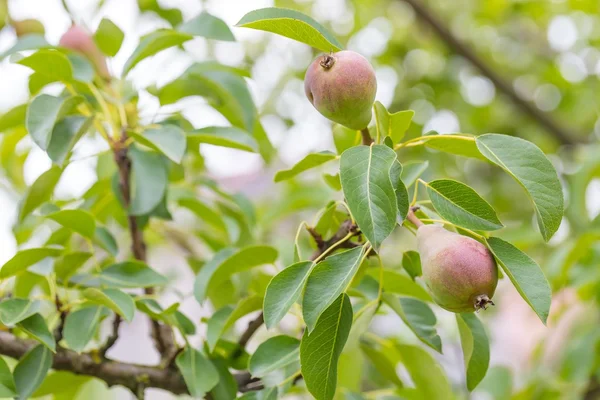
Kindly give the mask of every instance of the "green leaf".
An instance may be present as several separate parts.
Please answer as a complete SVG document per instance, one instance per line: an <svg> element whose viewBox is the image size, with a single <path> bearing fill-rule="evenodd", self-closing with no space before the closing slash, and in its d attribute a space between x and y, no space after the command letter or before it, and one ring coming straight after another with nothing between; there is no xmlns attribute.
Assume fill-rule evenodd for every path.
<svg viewBox="0 0 600 400"><path fill-rule="evenodd" d="M49 349L45 346L40 344L27 352L19 361L15 368L13 373L18 396L18 400L28 400L37 388L41 385L52 365L53 357Z"/></svg>
<svg viewBox="0 0 600 400"><path fill-rule="evenodd" d="M534 205L539 228L544 240L548 241L557 230L562 220L564 203L562 187L554 167L539 148L526 140L510 136L494 134L487 134L477 137L477 146L485 157L502 168L514 178L526 191Z"/></svg>
<svg viewBox="0 0 600 400"><path fill-rule="evenodd" d="M342 154L346 150L352 147L356 146L360 144L362 139L361 136L360 131L351 129L339 124L335 124L333 128L333 134L334 144L336 148L338 154Z"/></svg>
<svg viewBox="0 0 600 400"><path fill-rule="evenodd" d="M486 239L489 247L501 266L503 271L509 278L521 296L531 307L536 313L543 323L546 324L549 312L551 301L551 290L548 282L541 269L534 260L511 244L499 238L493 237Z"/></svg>
<svg viewBox="0 0 600 400"><path fill-rule="evenodd" d="M36 313L18 323L18 327L25 331L28 335L32 337L47 347L53 352L56 352L56 346L55 339L53 335L50 331L43 317L38 313Z"/></svg>
<svg viewBox="0 0 600 400"><path fill-rule="evenodd" d="M403 321L417 337L422 342L442 354L442 343L440 338L437 333L435 326L437 322L436 316L427 304L417 299L406 297L398 297L388 293L383 293L383 300Z"/></svg>
<svg viewBox="0 0 600 400"><path fill-rule="evenodd" d="M46 151L50 145L55 125L58 121L83 101L83 97L79 96L57 97L46 94L40 94L32 100L27 110L26 121L26 127L33 140L41 149Z"/></svg>
<svg viewBox="0 0 600 400"><path fill-rule="evenodd" d="M207 294L209 287L216 287L227 280L231 275L251 269L255 267L267 264L273 264L277 258L277 251L271 246L249 246L238 250L229 248L218 252L213 258L202 267L196 278L194 292L196 298L199 303L203 302Z"/></svg>
<svg viewBox="0 0 600 400"><path fill-rule="evenodd" d="M186 134L182 129L174 125L167 124L159 127L145 130L142 135L134 135L134 138L141 143L162 153L174 162L180 164L186 149Z"/></svg>
<svg viewBox="0 0 600 400"><path fill-rule="evenodd" d="M403 254L402 261L402 266L405 271L409 274L414 281L416 277L422 276L422 269L420 257L419 253L416 251L408 251Z"/></svg>
<svg viewBox="0 0 600 400"><path fill-rule="evenodd" d="M48 215L47 218L52 219L64 227L76 232L89 239L94 237L96 228L96 224L93 215L86 211L77 209L69 209L65 210L62 210Z"/></svg>
<svg viewBox="0 0 600 400"><path fill-rule="evenodd" d="M248 368L253 377L263 377L298 360L299 356L300 341L298 339L283 335L279 335L271 338L260 344L250 359Z"/></svg>
<svg viewBox="0 0 600 400"><path fill-rule="evenodd" d="M402 362L408 371L422 399L452 399L452 388L443 369L429 353L421 347L415 346L398 344L396 346L401 357Z"/></svg>
<svg viewBox="0 0 600 400"><path fill-rule="evenodd" d="M33 315L39 311L41 304L39 300L32 301L27 299L19 298L9 298L0 302L0 319L5 326L12 326Z"/></svg>
<svg viewBox="0 0 600 400"><path fill-rule="evenodd" d="M51 134L50 144L48 144L47 153L51 160L56 164L63 165L72 150L82 136L88 131L91 126L93 121L92 117L88 118L77 116L72 117L67 117L58 122L54 127Z"/></svg>
<svg viewBox="0 0 600 400"><path fill-rule="evenodd" d="M235 308L228 306L225 307L216 312L207 325L207 333L206 338L209 350L214 351L216 345L221 336L233 326L237 320L246 315L257 310L260 310L262 306L262 297L258 296L250 296L239 301Z"/></svg>
<svg viewBox="0 0 600 400"><path fill-rule="evenodd" d="M79 83L88 84L92 84L95 76L95 71L94 67L89 59L83 55L78 53L72 52L68 52L67 57L72 65L73 71L73 80Z"/></svg>
<svg viewBox="0 0 600 400"><path fill-rule="evenodd" d="M64 338L69 348L79 353L83 351L86 346L96 333L101 319L106 311L105 307L97 306L90 306L75 311L68 314L66 318L63 332Z"/></svg>
<svg viewBox="0 0 600 400"><path fill-rule="evenodd" d="M110 57L114 57L120 49L125 36L122 30L110 20L106 18L103 18L100 23L94 35L94 40L102 52Z"/></svg>
<svg viewBox="0 0 600 400"><path fill-rule="evenodd" d="M339 173L334 175L328 174L323 174L323 178L327 185L332 189L336 191L341 191L342 189L340 177Z"/></svg>
<svg viewBox="0 0 600 400"><path fill-rule="evenodd" d="M338 360L342 352L350 331L353 319L352 306L347 294L341 294L321 316L312 332L305 331L301 341L300 351L301 371L308 390L317 400L332 400L336 392Z"/></svg>
<svg viewBox="0 0 600 400"><path fill-rule="evenodd" d="M364 256L364 247L358 247L328 257L324 260L318 263L310 274L307 281L303 297L302 308L304 320L310 333L315 327L317 321L324 312L341 294L347 290L363 260Z"/></svg>
<svg viewBox="0 0 600 400"><path fill-rule="evenodd" d="M225 41L235 41L235 37L226 23L222 20L206 12L202 12L197 16L177 27L178 31L195 36L199 36L211 39Z"/></svg>
<svg viewBox="0 0 600 400"><path fill-rule="evenodd" d="M393 164L390 170L390 179L392 183L396 197L397 209L397 223L401 225L406 218L410 207L410 202L407 189L404 183L401 178L402 169L402 165L396 160Z"/></svg>
<svg viewBox="0 0 600 400"><path fill-rule="evenodd" d="M117 289L104 289L88 288L83 291L83 296L90 301L96 304L105 306L117 313L130 322L132 321L136 309L134 300L129 294Z"/></svg>
<svg viewBox="0 0 600 400"><path fill-rule="evenodd" d="M66 280L71 276L88 261L93 254L89 252L74 252L72 253L65 254L55 260L54 267L54 271L57 277L61 279Z"/></svg>
<svg viewBox="0 0 600 400"><path fill-rule="evenodd" d="M62 170L60 167L54 166L39 176L29 189L22 202L19 214L19 222L21 222L32 212L38 207L49 200L53 193L54 189L62 174Z"/></svg>
<svg viewBox="0 0 600 400"><path fill-rule="evenodd" d="M314 264L310 261L303 261L291 265L286 268L273 277L266 289L263 308L265 324L268 329L272 328L284 317L287 312L298 299L304 287L309 274Z"/></svg>
<svg viewBox="0 0 600 400"><path fill-rule="evenodd" d="M143 262L137 261L129 261L115 264L114 264L102 270L99 276L102 283L108 287L117 288L134 288L160 286L164 285L168 281L165 277L156 272Z"/></svg>
<svg viewBox="0 0 600 400"><path fill-rule="evenodd" d="M157 207L164 197L167 188L168 180L168 176L165 163L159 154L152 152L142 151L135 147L131 147L129 153L132 162L133 182L133 188L129 213L137 216L147 214Z"/></svg>
<svg viewBox="0 0 600 400"><path fill-rule="evenodd" d="M366 342L362 342L360 345L361 350L375 367L378 373L379 373L386 379L401 389L404 385L397 375L396 370L396 366L384 350L378 350L374 348Z"/></svg>
<svg viewBox="0 0 600 400"><path fill-rule="evenodd" d="M309 45L325 52L336 51L343 49L339 41L320 24L310 17L297 11L283 8L264 8L249 12L235 25L239 27L245 27L275 33Z"/></svg>
<svg viewBox="0 0 600 400"><path fill-rule="evenodd" d="M214 366L202 353L197 350L187 346L184 351L177 356L176 360L176 364L184 379L190 393L195 398L203 398L205 394L218 384L219 380L219 376L218 372Z"/></svg>
<svg viewBox="0 0 600 400"><path fill-rule="evenodd" d="M96 243L110 254L110 255L115 256L118 254L118 246L114 237L106 228L101 226L97 226L94 238L94 242Z"/></svg>
<svg viewBox="0 0 600 400"><path fill-rule="evenodd" d="M179 205L186 208L190 210L204 222L224 234L227 234L227 227L223 219L222 215L213 209L202 202L194 198L183 198L178 201Z"/></svg>
<svg viewBox="0 0 600 400"><path fill-rule="evenodd" d="M5 52L0 55L0 60L1 60L11 55L22 51L31 50L38 50L36 49L51 47L51 45L45 40L44 35L38 34L31 34L18 38L17 42L9 49Z"/></svg>
<svg viewBox="0 0 600 400"><path fill-rule="evenodd" d="M193 38L192 35L175 31L170 29L165 29L152 32L149 34L142 37L139 44L125 63L122 74L124 78L134 66L146 58L156 54L161 51L171 47L178 46Z"/></svg>
<svg viewBox="0 0 600 400"><path fill-rule="evenodd" d="M4 264L0 270L0 279L5 279L18 274L24 271L29 267L39 262L48 257L57 257L62 253L62 249L52 248L32 248L17 252L9 261Z"/></svg>
<svg viewBox="0 0 600 400"><path fill-rule="evenodd" d="M383 269L383 285L385 291L396 294L413 297L426 302L432 302L432 299L427 290L414 281L409 277L397 271L389 269ZM374 277L379 278L379 270L373 270L368 273Z"/></svg>
<svg viewBox="0 0 600 400"><path fill-rule="evenodd" d="M244 130L236 127L206 127L188 132L187 139L197 147L197 144L202 143L231 148L251 152L258 152L259 147L254 137Z"/></svg>
<svg viewBox="0 0 600 400"><path fill-rule="evenodd" d="M492 207L470 187L458 181L447 179L431 181L427 185L428 194L437 213L448 221L465 228L470 229L487 231L501 229L503 226Z"/></svg>
<svg viewBox="0 0 600 400"><path fill-rule="evenodd" d="M486 161L485 157L480 152L476 143L476 140L474 136L459 134L445 134L441 135L435 134L436 135L425 136L421 138L423 141L426 147L455 155L479 159Z"/></svg>
<svg viewBox="0 0 600 400"><path fill-rule="evenodd" d="M489 365L490 355L490 347L487 335L481 321L472 313L465 313L461 314L457 314L456 318L459 329L466 370L466 381L468 390L471 391L482 381L486 374Z"/></svg>
<svg viewBox="0 0 600 400"><path fill-rule="evenodd" d="M307 170L314 168L323 164L329 161L334 160L337 156L333 153L329 151L322 151L322 152L310 154L308 155L292 167L291 169L278 171L275 176L274 181L277 182L283 181L291 178Z"/></svg>
<svg viewBox="0 0 600 400"><path fill-rule="evenodd" d="M11 371L4 358L0 357L0 397L5 398L11 398L17 396L15 382Z"/></svg>
<svg viewBox="0 0 600 400"><path fill-rule="evenodd" d="M341 156L340 173L343 191L352 214L362 232L376 251L396 226L396 218L398 213L396 195L390 177L390 171L396 159L396 153L385 145L374 145L372 146L358 146L345 151Z"/></svg>
<svg viewBox="0 0 600 400"><path fill-rule="evenodd" d="M23 104L13 108L5 113L0 117L0 132L5 132L16 127L23 125L25 122L26 113L28 105L27 104Z"/></svg>
<svg viewBox="0 0 600 400"><path fill-rule="evenodd" d="M378 136L382 139L386 137L390 137L393 144L398 144L403 138L411 123L413 117L415 113L411 110L401 111L390 114L383 104L376 100L374 106Z"/></svg>
<svg viewBox="0 0 600 400"><path fill-rule="evenodd" d="M59 51L51 49L43 49L37 51L29 56L18 61L19 64L26 66L39 73L47 76L53 79L64 82L70 82L73 78L73 70L70 62L66 55Z"/></svg>
<svg viewBox="0 0 600 400"><path fill-rule="evenodd" d="M429 161L414 161L403 164L403 168L401 178L407 188L413 185L416 181L423 173L427 169L429 165Z"/></svg>

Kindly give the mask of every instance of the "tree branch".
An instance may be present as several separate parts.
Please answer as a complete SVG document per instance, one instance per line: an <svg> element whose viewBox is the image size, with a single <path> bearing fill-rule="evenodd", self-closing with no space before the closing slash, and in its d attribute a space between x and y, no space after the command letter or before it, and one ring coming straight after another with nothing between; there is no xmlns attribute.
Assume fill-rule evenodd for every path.
<svg viewBox="0 0 600 400"><path fill-rule="evenodd" d="M102 357L106 358L106 354L111 347L115 344L118 339L120 325L122 320L120 314L115 314L113 321L111 334L108 338L104 346L99 351Z"/></svg>
<svg viewBox="0 0 600 400"><path fill-rule="evenodd" d="M576 136L557 123L551 116L543 112L519 95L505 79L498 74L488 65L469 47L454 36L448 27L424 5L418 0L402 0L412 6L417 16L423 21L428 24L437 35L441 39L455 52L464 57L484 75L493 82L496 87L513 101L518 109L529 115L532 119L536 121L557 139L561 144L573 144L583 140Z"/></svg>
<svg viewBox="0 0 600 400"><path fill-rule="evenodd" d="M126 143L128 137L124 129L119 140L115 148L114 156L119 172L119 185L126 209L129 207L131 200L131 161L128 157L128 149ZM157 349L161 355L161 360L170 359L177 349L172 328L155 320L152 320L152 335ZM143 231L139 228L136 216L128 214L128 223L130 235L132 240L131 249L135 259L145 262L147 261L146 245L143 236ZM146 288L145 293L150 295L154 293L154 288ZM121 321L120 317L116 322L116 331L118 331L118 325Z"/></svg>

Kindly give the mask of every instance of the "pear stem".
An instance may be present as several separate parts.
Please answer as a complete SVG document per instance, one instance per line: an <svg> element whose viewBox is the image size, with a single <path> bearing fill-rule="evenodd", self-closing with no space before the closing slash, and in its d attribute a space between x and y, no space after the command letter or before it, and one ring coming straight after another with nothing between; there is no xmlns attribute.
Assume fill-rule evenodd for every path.
<svg viewBox="0 0 600 400"><path fill-rule="evenodd" d="M412 223L418 228L424 224L415 214L415 213L419 208L418 206L414 206L409 209L406 219Z"/></svg>
<svg viewBox="0 0 600 400"><path fill-rule="evenodd" d="M362 140L362 144L365 145L369 146L374 142L370 134L368 127L365 128L361 130Z"/></svg>

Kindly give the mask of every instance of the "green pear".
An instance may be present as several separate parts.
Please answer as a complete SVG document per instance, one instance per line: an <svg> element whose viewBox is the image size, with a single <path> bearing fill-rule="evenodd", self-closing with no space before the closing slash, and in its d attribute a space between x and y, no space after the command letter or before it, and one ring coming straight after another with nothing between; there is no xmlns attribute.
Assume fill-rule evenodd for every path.
<svg viewBox="0 0 600 400"><path fill-rule="evenodd" d="M91 35L83 28L73 24L62 36L59 42L60 46L77 52L85 56L93 65L99 76L106 80L110 80L110 74L106 62L106 58L94 41Z"/></svg>
<svg viewBox="0 0 600 400"><path fill-rule="evenodd" d="M370 63L361 55L352 51L342 51L332 54L319 56L309 67L306 73L304 84L307 97L316 109L324 116L331 120L354 130L361 130L367 127L372 117L372 108L375 98L377 87L375 72Z"/></svg>
<svg viewBox="0 0 600 400"><path fill-rule="evenodd" d="M449 231L438 225L420 225L417 231L417 246L421 258L423 277L436 303L446 310L458 313L477 311L494 303L490 300L494 294L498 280L498 272L495 260L488 248L472 238Z"/></svg>
<svg viewBox="0 0 600 400"><path fill-rule="evenodd" d="M30 34L36 34L45 35L45 30L44 25L39 21L35 19L25 19L23 20L10 20L10 23L14 29L17 37L21 37Z"/></svg>

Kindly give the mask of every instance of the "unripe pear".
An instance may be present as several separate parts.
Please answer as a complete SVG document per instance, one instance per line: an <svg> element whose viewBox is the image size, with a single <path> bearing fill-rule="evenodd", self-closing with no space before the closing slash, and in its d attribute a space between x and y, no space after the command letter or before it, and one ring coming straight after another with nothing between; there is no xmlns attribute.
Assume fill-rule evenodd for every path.
<svg viewBox="0 0 600 400"><path fill-rule="evenodd" d="M356 52L344 50L333 54L319 56L309 67L306 73L304 85L306 95L315 108L324 116L333 121L352 129L361 130L367 127L372 117L372 107L375 99L377 84L374 70L366 58Z"/></svg>
<svg viewBox="0 0 600 400"><path fill-rule="evenodd" d="M472 238L449 231L438 225L421 225L417 232L417 244L421 259L423 277L436 303L446 310L458 313L477 311L493 303L491 299L496 289L498 278L497 266L493 256L487 247Z"/></svg>
<svg viewBox="0 0 600 400"><path fill-rule="evenodd" d="M106 59L104 55L98 47L89 33L83 28L73 24L63 35L60 40L59 45L63 47L79 53L83 55L91 61L99 76L107 80L111 79L106 62Z"/></svg>
<svg viewBox="0 0 600 400"><path fill-rule="evenodd" d="M35 19L26 19L18 21L16 20L11 20L10 22L15 31L17 37L21 37L30 34L36 34L45 35L45 30L44 25L39 21Z"/></svg>

